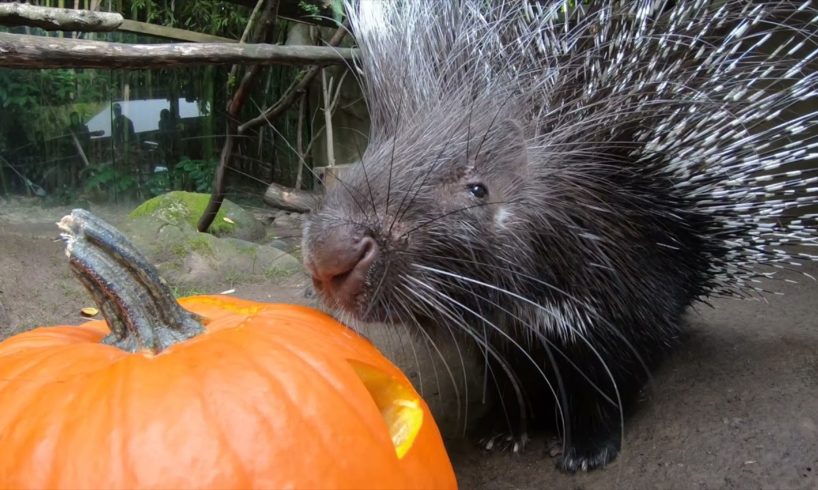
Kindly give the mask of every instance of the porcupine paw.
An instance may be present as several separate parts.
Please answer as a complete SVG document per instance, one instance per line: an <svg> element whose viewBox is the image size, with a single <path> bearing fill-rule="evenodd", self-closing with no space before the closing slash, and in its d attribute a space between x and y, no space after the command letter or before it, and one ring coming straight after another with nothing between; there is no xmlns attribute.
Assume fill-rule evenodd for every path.
<svg viewBox="0 0 818 490"><path fill-rule="evenodd" d="M604 441L597 441L580 444L573 444L567 448L565 452L559 456L557 467L564 472L573 473L580 471L588 471L603 467L615 459L619 451L620 444L616 438Z"/></svg>
<svg viewBox="0 0 818 490"><path fill-rule="evenodd" d="M510 451L516 454L522 452L525 448L528 442L528 435L524 433L517 435L506 432L501 432L481 438L479 443L482 448L488 451Z"/></svg>

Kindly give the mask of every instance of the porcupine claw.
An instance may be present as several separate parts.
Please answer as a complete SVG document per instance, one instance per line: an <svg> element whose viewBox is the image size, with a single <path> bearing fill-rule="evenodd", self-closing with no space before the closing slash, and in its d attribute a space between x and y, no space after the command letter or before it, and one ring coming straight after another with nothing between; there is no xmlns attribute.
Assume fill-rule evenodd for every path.
<svg viewBox="0 0 818 490"><path fill-rule="evenodd" d="M559 456L557 467L561 470L570 473L574 473L578 471L587 471L603 467L615 459L619 452L620 448L620 443L616 438L602 443L580 444L576 444L571 446Z"/></svg>
<svg viewBox="0 0 818 490"><path fill-rule="evenodd" d="M501 432L480 439L479 443L482 448L488 451L510 451L516 454L523 452L528 444L529 439L527 433L523 433L519 435L515 435L507 432Z"/></svg>
<svg viewBox="0 0 818 490"><path fill-rule="evenodd" d="M615 459L620 450L618 441L610 440L599 444L577 445L569 447L565 452L562 448L563 444L561 440L555 439L548 443L547 450L549 455L558 458L556 465L562 472L575 473L579 471L587 471L604 467ZM527 433L517 436L507 432L502 432L481 438L479 444L485 451L497 451L504 452L509 451L515 454L521 454L526 448L529 441Z"/></svg>

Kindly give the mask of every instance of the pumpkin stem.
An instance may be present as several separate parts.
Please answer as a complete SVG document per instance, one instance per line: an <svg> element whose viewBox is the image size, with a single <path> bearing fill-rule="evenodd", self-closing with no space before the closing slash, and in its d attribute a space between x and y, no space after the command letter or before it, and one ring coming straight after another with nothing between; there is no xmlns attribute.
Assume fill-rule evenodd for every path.
<svg viewBox="0 0 818 490"><path fill-rule="evenodd" d="M174 344L203 332L199 317L183 309L175 299L168 285L159 275L157 270L130 244L125 236L114 227L86 210L75 209L58 223L66 248L70 267L91 295L107 322L111 332L101 342L132 352L145 349L158 353Z"/></svg>

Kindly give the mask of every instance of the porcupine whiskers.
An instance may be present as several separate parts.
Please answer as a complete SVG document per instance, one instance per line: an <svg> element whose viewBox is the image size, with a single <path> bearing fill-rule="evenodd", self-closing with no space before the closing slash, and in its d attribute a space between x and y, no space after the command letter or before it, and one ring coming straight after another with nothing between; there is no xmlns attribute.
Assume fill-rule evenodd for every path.
<svg viewBox="0 0 818 490"><path fill-rule="evenodd" d="M423 303L407 306L413 302L412 297L404 293L400 289L396 289L396 301L386 306L400 310L403 314L399 316L405 321L397 323L391 322L389 323L402 331L406 339L413 338L412 332L419 333L427 352L431 359L432 353L429 346L434 350L434 355L440 359L453 389L457 408L458 419L462 419L464 432L467 428L468 407L463 403L464 399L468 399L468 385L463 386L465 392L461 395L460 389L446 355L442 352L434 338L427 330L413 312L419 311L431 314L431 310ZM466 374L466 368L465 363L458 339L450 329L449 330L452 340L455 346L461 372L465 380ZM419 379L419 389L423 394L424 386L418 356L413 342L404 342L409 344L415 364L418 368L417 372ZM436 384L440 387L440 381L436 367L432 364ZM407 327L407 323L415 327L411 332ZM378 297L376 301L381 301Z"/></svg>
<svg viewBox="0 0 818 490"><path fill-rule="evenodd" d="M492 358L500 363L507 378L513 385L516 397L517 408L520 412L519 417L516 421L518 425L516 430L512 428L510 433L516 435L513 445L515 451L522 449L527 440L526 419L526 412L528 408L527 397L516 375L515 370L510 368L503 355L492 349ZM468 312L474 317L491 328L493 333L501 335L510 342L513 349L519 351L525 356L529 356L528 351L503 329L480 312L474 310L443 292L448 287L434 288L428 284L440 284L435 280L426 280L427 290L436 291L437 296L459 308ZM527 357L531 365L536 368L539 376L548 386L552 393L556 406L559 423L562 429L561 433L567 435L566 440L570 438L570 428L565 423L563 412L563 404L565 396L561 375L559 370L555 368L554 373L557 383L557 389L554 388L548 376L533 358ZM616 405L622 414L622 407L615 381L611 375L615 399L608 398L600 388L594 385L595 389L599 390L611 405ZM505 436L507 432L484 439L483 443L487 445L488 450L501 439L513 440ZM554 360L550 352L553 347L560 355L564 356L557 346L547 341L544 345L549 354L550 363L555 364ZM482 338L474 337L483 345L492 345L486 334ZM624 416L620 415L620 432L624 437ZM574 369L584 376L580 367L573 365ZM490 298L481 297L488 302L492 302ZM420 285L420 281L413 278L413 281ZM604 364L605 360L600 357L600 361ZM494 303L500 309L504 309L498 304ZM470 324L465 320L464 325ZM475 294L472 290L468 292ZM508 312L514 317L513 313ZM511 425L510 421L506 422Z"/></svg>
<svg viewBox="0 0 818 490"><path fill-rule="evenodd" d="M432 307L437 315L442 314L447 320L447 324L460 329L461 333L472 339L502 370L506 380L510 383L516 398L516 408L520 412L515 419L517 426L516 430L508 414L508 404L502 399L504 391L500 389L500 383L492 371L492 378L496 384L505 416L508 433L517 433L518 440L514 441L515 447L521 449L527 438L524 418L526 403L525 393L514 371L509 365L503 355L488 340L487 336L480 336L470 328L468 320L459 311L463 305L427 282L412 276L406 277L415 287L406 290L420 302ZM506 335L497 325L478 312L468 309L469 316L480 320L482 324L502 335ZM495 442L496 436L488 439L489 443ZM491 371L491 364L487 364L487 368ZM509 338L510 342L515 343L514 339ZM543 373L544 379L548 382L547 378Z"/></svg>
<svg viewBox="0 0 818 490"><path fill-rule="evenodd" d="M484 357L490 354L502 363L504 362L500 354L492 349L487 341L487 336L484 331L483 335L478 343L481 347ZM429 296L433 296L431 292L438 293L437 289L431 286L431 282L420 278L415 278L423 283L422 290ZM448 330L453 342L457 347L460 358L462 363L462 357L461 350L459 346L458 338L455 334L452 327L446 326ZM427 314L430 319L439 316L434 312L436 311L420 306ZM456 323L461 330L465 324L465 320L461 317ZM476 340L479 334L470 332L466 327L465 332ZM411 287L406 288L413 296L417 296L416 291ZM464 422L468 423L468 413L464 413ZM511 382L516 386L517 382L512 376ZM441 300L435 300L436 303L440 308ZM508 429L509 433L513 432L510 423ZM464 388L468 389L468 383L464 383ZM464 371L464 381L468 374ZM464 423L464 431L468 428ZM518 401L523 401L518 395ZM504 369L505 372L510 372L508 369ZM447 299L444 294L442 299ZM451 319L451 314L446 316ZM433 300L427 299L427 303ZM463 369L465 370L465 365L462 364ZM483 396L484 400L486 396L484 392ZM409 283L408 279L404 284ZM524 406L521 402L520 407Z"/></svg>
<svg viewBox="0 0 818 490"><path fill-rule="evenodd" d="M421 229L425 226L429 226L442 217L432 217L417 225L417 229L411 229L404 233L409 234L418 229ZM458 355L460 359L461 363L461 367L465 368L462 355L457 341L457 337L453 335L450 327L449 329L450 333L452 333L452 339L457 347L458 351ZM437 316L435 313L429 310L422 305L420 305L420 309L427 313L430 318ZM464 210L462 209L451 211L449 214L455 214ZM420 323L416 321L415 322L420 328ZM425 177L429 175L428 171L424 176ZM397 218L392 224L399 219ZM465 414L463 418L467 418ZM406 288L409 289L411 293L411 288ZM408 312L412 310L407 309ZM431 341L431 337L426 337L429 338ZM421 328L424 332L426 331ZM404 251L400 253L405 253ZM410 253L406 255L411 255ZM377 299L380 301L380 298ZM406 297L404 294L404 298Z"/></svg>
<svg viewBox="0 0 818 490"><path fill-rule="evenodd" d="M558 287L514 268L515 264L510 264L505 267L501 265L491 264L470 259L464 259L448 256L431 255L427 254L423 257L434 259L439 263L456 262L464 262L477 267L491 269L500 273L511 274L536 283L543 287L548 289L574 303L590 309L590 305L562 290ZM487 301L500 311L516 319L523 325L527 325L532 322L523 319L497 302L481 295L481 299ZM525 332L533 334L528 338L529 346L533 345L534 337L538 337L538 341L548 343L557 350L558 347L536 330L527 328ZM523 297L519 294L506 289L488 286L489 288L513 298L530 304L534 301ZM638 356L638 352L627 341L623 334L617 331L616 325L607 325L611 330L618 334L629 349L633 351L634 355ZM649 377L650 373L646 363L642 362L642 368ZM461 276L462 280L466 282L475 282L477 280ZM573 333L571 326L567 324L566 329ZM541 305L531 305L541 309ZM596 319L604 322L604 317Z"/></svg>
<svg viewBox="0 0 818 490"><path fill-rule="evenodd" d="M529 346L514 343L514 347L527 352L532 344L535 337L540 343L549 350L549 358L559 385L562 384L560 372L553 360L550 353L552 349L567 360L570 365L609 403L616 406L620 413L622 435L624 435L624 412L615 379L606 364L605 358L599 353L597 349L581 331L572 329L570 324L565 324L567 328L592 350L600 363L607 372L614 392L613 397L609 396L584 373L581 367L574 364L556 344L552 342L540 332L533 328L528 329L525 333L529 340ZM452 284L445 284L445 279L454 279L460 283L474 284L478 286L488 288L507 297L505 303L509 304L515 301L520 301L553 317L558 317L555 313L525 297L515 292L500 288L460 275L424 266L417 266L423 270L438 275L441 279L426 281L442 286L438 290L452 290ZM499 311L518 321L519 325L529 325L531 320L522 318L502 305L496 300L456 284L454 287L477 297L482 301ZM480 319L485 322L485 317L481 315ZM541 373L547 381L547 377L541 370ZM557 399L558 404L562 397Z"/></svg>
<svg viewBox="0 0 818 490"><path fill-rule="evenodd" d="M473 284L491 289L500 294L505 295L514 300L524 302L537 309L542 310L547 314L552 316L556 316L553 312L518 293L505 289L493 286L484 282L461 275L425 266L417 266L425 271L434 273L445 278L452 278L458 281ZM453 286L457 289L467 292L522 323L524 325L527 321L501 305L500 303L493 299L461 286ZM580 329L572 329L570 324L566 324L567 329L569 330L571 335L576 335L582 342L587 344L590 348L596 349L582 333ZM529 342L532 342L533 337L537 337L543 342L558 349L558 347L544 337L535 329L527 329L526 333L530 334ZM598 387L595 387L602 395L610 400ZM442 285L445 281L430 281ZM605 360L600 356L597 358L604 364ZM611 381L615 384L615 380L611 377ZM450 289L452 285L446 284ZM522 345L517 346L522 349Z"/></svg>
<svg viewBox="0 0 818 490"><path fill-rule="evenodd" d="M609 397L583 373L581 368L572 363L559 349L559 347L550 342L538 332L532 330L525 333L529 346L516 346L523 351L529 348L533 343L534 337L543 342L548 349L555 348L560 355L566 359L573 369L576 369L579 374L589 382L589 384L611 403L617 405L621 414L621 402L615 402ZM504 308L494 300L490 298L481 296L474 291L469 290L468 293L476 296L480 299L477 304L483 303L491 305L493 309L504 312L511 317L516 319L520 325L526 325L530 323ZM460 282L473 283L478 283L484 286L489 286L470 278L452 273L415 264L414 266L429 271L437 272L438 276L445 275L450 277L457 276ZM495 291L508 296L508 299L512 299L516 301L522 300L535 308L543 309L541 306L526 298L523 298L520 294L501 288L491 287ZM494 266L476 261L465 260L463 261L481 267L493 267L511 275L517 272L510 269L503 269L502 266ZM409 230L408 233L421 230L443 217L441 216L432 216L418 225L418 230ZM433 289L433 291L448 290L452 289L453 285L442 285L439 279L435 282L444 287ZM453 257L441 257L437 257L439 263L444 263L448 261L456 261L457 259ZM583 336L581 332L576 332L581 340L594 350L594 346ZM606 371L610 371L605 365L605 359L597 353L594 353ZM619 399L616 387L616 382L612 377L611 380L614 390L613 398ZM528 278L549 287L556 289L540 280L529 276ZM518 399L521 408L525 408L525 400ZM554 369L555 375L559 380L559 369ZM464 209L457 209L450 213L462 212ZM480 317L483 321L487 321L481 312ZM570 331L572 326L569 324L565 326ZM615 331L616 327L611 324L611 330ZM456 288L463 289L462 286L455 286ZM551 314L551 312L544 310L546 314ZM639 353L635 351L636 356L639 357ZM640 360L643 366L645 363ZM629 344L629 348L634 349ZM431 257L426 256L427 260Z"/></svg>
<svg viewBox="0 0 818 490"><path fill-rule="evenodd" d="M458 312L429 294L424 290L419 290L415 287L407 287L407 300L420 310L437 315L441 314L447 318L447 325L459 326L465 324L465 319ZM462 359L462 352L460 348L460 342L457 334L460 333L465 339L473 335L470 330L460 327L455 332L455 327L446 327L452 338ZM468 429L468 403L463 405L462 421L464 434ZM493 348L489 345L483 345L478 337L474 337L475 344L484 349L484 352L490 352L495 356ZM439 350L430 333L426 332L427 337L439 352ZM468 384L464 382L464 395L468 401ZM465 368L465 362L461 361L464 379L466 375ZM507 419L505 404L501 401L503 411ZM452 378L452 382L458 394L456 381ZM458 416L460 416L460 405L458 405ZM491 366L485 365L490 370ZM509 431L511 426L509 421Z"/></svg>
<svg viewBox="0 0 818 490"><path fill-rule="evenodd" d="M415 315L411 313L409 317L416 331L420 331L428 352L431 357L431 351L428 351L430 345L443 364L455 395L457 422L458 426L462 423L463 431L467 431L469 417L468 408L469 390L468 383L463 382L463 392L461 396L460 386L448 361L446 356L441 350L434 338ZM415 309L430 317L432 312L426 303L414 301L411 291L406 287L405 281L401 280L402 287L396 290L398 301L408 313ZM459 340L452 328L447 328L456 352L462 379L466 382L467 374L466 364ZM434 373L438 391L440 391L440 381L435 368ZM415 359L416 365L420 374L420 366L416 357Z"/></svg>

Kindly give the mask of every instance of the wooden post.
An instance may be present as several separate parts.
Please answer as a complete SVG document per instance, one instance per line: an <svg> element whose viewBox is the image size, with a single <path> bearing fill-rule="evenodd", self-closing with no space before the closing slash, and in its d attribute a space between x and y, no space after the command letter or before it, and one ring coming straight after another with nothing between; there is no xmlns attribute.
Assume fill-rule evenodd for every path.
<svg viewBox="0 0 818 490"><path fill-rule="evenodd" d="M354 49L316 46L284 46L268 44L211 43L129 44L73 39L64 39L5 33L0 33L0 66L33 69L70 67L75 68L130 69L167 68L238 63L260 65L278 64L297 65L316 65L339 64L351 61L354 54Z"/></svg>
<svg viewBox="0 0 818 490"><path fill-rule="evenodd" d="M0 25L13 26L24 26L37 27L47 30L98 32L113 31L120 27L124 20L121 14L116 13L96 12L88 10L80 10L61 8L44 7L21 3L0 3Z"/></svg>

